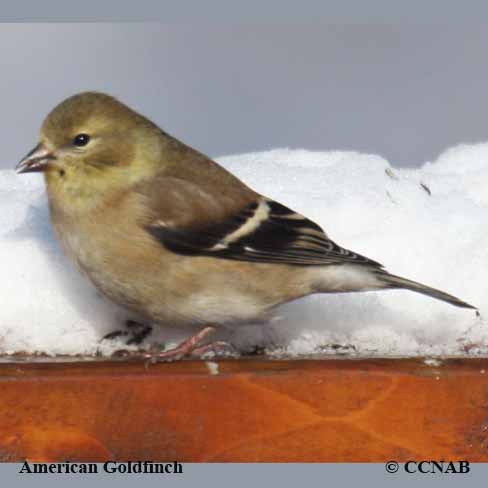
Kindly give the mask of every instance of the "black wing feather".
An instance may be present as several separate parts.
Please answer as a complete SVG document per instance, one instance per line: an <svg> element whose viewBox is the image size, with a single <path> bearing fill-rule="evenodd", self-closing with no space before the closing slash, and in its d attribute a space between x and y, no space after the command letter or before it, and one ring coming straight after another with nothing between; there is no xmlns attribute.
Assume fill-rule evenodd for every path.
<svg viewBox="0 0 488 488"><path fill-rule="evenodd" d="M381 264L339 246L329 239L320 226L285 206L271 200L264 200L260 203L267 206L267 217L260 221L256 227L229 242L224 241L226 237L237 231L256 215L259 205L255 203L226 221L212 226L189 228L177 228L161 225L148 226L147 231L168 249L179 254L193 256L211 256L217 258L266 263L277 263L302 266L314 266L351 263L360 264L382 268Z"/></svg>

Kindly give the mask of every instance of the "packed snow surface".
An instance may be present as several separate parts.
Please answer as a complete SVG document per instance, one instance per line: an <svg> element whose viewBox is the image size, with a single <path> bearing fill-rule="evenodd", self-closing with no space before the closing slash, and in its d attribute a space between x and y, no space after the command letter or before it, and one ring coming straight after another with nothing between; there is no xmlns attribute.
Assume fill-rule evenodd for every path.
<svg viewBox="0 0 488 488"><path fill-rule="evenodd" d="M277 308L275 317L266 325L242 326L219 335L246 350L255 345L266 345L269 352L297 355L320 352L365 355L435 355L488 354L488 280L485 275L488 271L488 143L455 147L418 169L396 169L380 156L338 151L322 152L282 149L220 158L219 162L256 190L304 214L321 225L336 243L380 262L391 272L443 290L479 307L481 315L405 290L331 295L315 295ZM0 266L3 272L0 287L0 355L22 351L52 354L108 354L124 346L123 340L100 341L101 337L112 330L123 328L126 313L104 300L63 255L51 228L43 180L38 174L20 175L5 170L0 172L1 227L0 232ZM164 342L168 348L193 332L158 327L143 346Z"/></svg>

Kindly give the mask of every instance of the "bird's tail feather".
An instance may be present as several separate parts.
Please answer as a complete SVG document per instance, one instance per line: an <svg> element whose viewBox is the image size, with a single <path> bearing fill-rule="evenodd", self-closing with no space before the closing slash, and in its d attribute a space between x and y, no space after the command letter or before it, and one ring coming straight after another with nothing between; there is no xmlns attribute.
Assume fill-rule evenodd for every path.
<svg viewBox="0 0 488 488"><path fill-rule="evenodd" d="M394 275L385 272L378 274L378 278L386 284L388 288L403 288L429 296L439 300L447 302L455 306L465 308L469 308L477 310L477 307L471 305L449 294L434 288Z"/></svg>

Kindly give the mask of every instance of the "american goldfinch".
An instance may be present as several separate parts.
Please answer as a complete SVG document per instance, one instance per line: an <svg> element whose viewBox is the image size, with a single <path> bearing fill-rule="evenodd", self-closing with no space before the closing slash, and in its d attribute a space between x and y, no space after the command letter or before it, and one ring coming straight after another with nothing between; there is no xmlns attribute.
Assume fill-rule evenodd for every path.
<svg viewBox="0 0 488 488"><path fill-rule="evenodd" d="M175 349L160 353L161 360L174 359L207 349L201 345L202 339L219 326L263 319L275 306L314 293L331 293L403 288L424 294L460 307L476 308L444 292L389 273L377 262L341 247L331 240L318 225L283 205L254 191L211 159L174 138L149 120L114 98L103 93L85 92L66 99L51 111L42 124L39 144L16 166L19 173L44 172L53 226L65 251L102 294L150 323L200 326L200 331Z"/></svg>

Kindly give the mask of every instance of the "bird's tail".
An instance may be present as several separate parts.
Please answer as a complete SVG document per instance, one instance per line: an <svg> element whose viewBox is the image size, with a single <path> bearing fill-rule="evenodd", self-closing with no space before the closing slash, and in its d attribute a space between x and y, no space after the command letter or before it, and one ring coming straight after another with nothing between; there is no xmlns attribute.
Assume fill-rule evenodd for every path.
<svg viewBox="0 0 488 488"><path fill-rule="evenodd" d="M455 306L465 308L469 308L477 310L477 307L471 305L454 296L439 290L419 283L414 281L390 274L386 272L381 272L376 276L385 284L385 288L401 288L406 289L426 295L449 303Z"/></svg>

